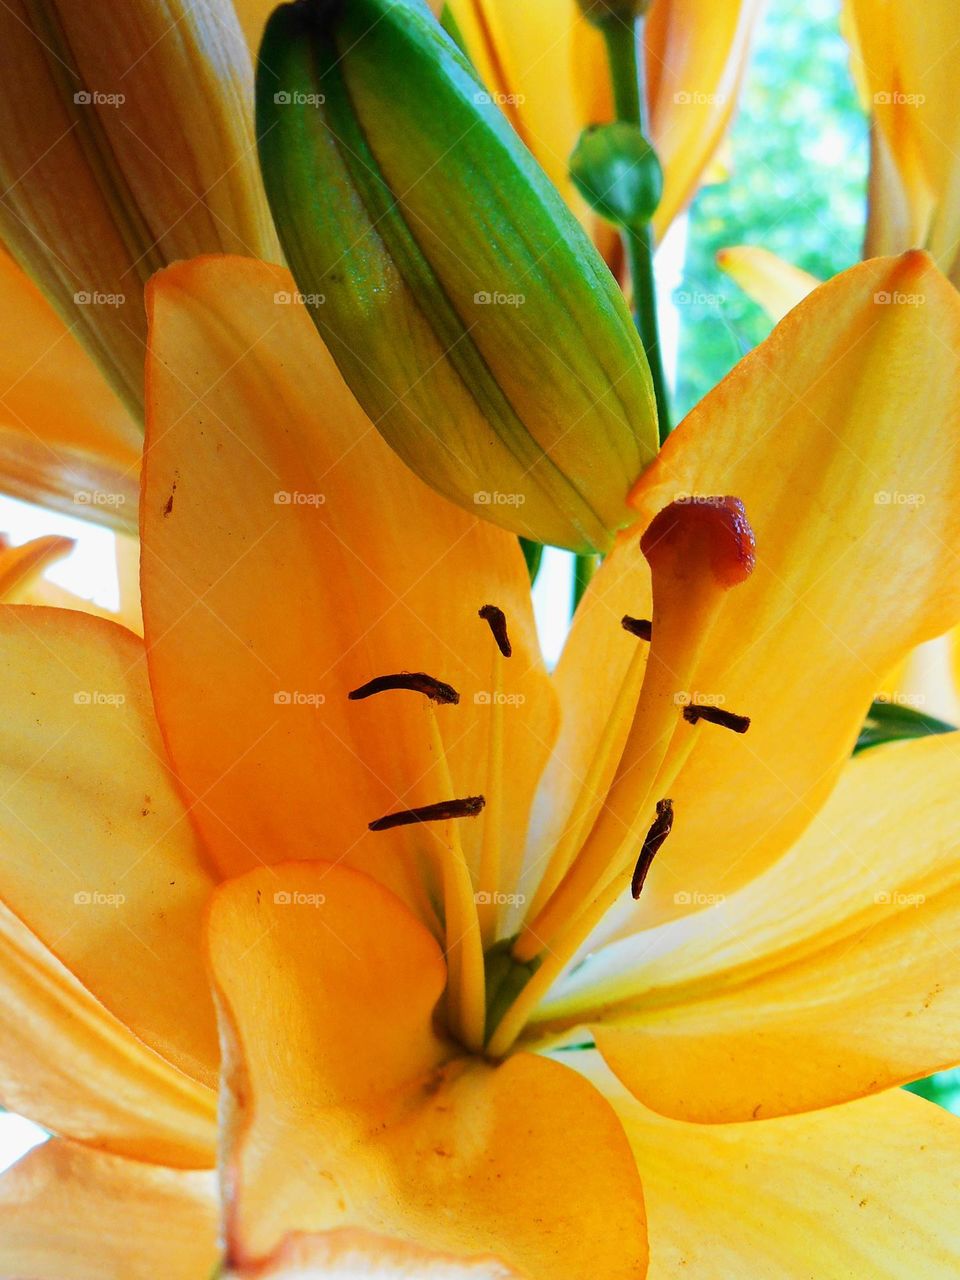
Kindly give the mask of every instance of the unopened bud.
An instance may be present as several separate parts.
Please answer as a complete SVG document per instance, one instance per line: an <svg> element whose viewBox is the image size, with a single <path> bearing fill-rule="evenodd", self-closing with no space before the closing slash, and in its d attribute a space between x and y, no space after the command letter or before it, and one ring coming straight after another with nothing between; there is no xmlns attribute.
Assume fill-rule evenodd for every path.
<svg viewBox="0 0 960 1280"><path fill-rule="evenodd" d="M267 192L287 259L305 298L323 298L310 312L347 382L379 431L414 471L449 499L530 539L583 549L604 549L630 516L625 493L655 452L656 422L650 378L640 342L619 289L588 239L457 48L421 5L410 0L359 0L333 5L317 1L280 7L268 23L261 52L257 99L261 160Z"/></svg>

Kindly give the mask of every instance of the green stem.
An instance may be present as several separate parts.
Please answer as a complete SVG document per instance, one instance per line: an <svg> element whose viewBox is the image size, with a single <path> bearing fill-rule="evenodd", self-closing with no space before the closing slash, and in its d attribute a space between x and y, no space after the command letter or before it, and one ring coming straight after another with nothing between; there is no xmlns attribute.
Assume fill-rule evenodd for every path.
<svg viewBox="0 0 960 1280"><path fill-rule="evenodd" d="M575 555L573 586L572 591L572 611L575 612L599 564L599 558L596 554L587 553Z"/></svg>
<svg viewBox="0 0 960 1280"><path fill-rule="evenodd" d="M653 238L651 226L625 228L622 232L630 268L637 324L650 369L658 412L660 442L664 441L671 430L671 412L659 338L653 258ZM645 115L644 72L640 53L643 19L639 18L632 22L612 21L603 26L617 119L638 125L648 137Z"/></svg>

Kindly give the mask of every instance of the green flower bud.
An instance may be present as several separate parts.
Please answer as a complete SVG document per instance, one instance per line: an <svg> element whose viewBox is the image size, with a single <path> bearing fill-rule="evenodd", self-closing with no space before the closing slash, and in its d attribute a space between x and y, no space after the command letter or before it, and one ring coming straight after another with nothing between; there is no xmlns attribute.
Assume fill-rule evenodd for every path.
<svg viewBox="0 0 960 1280"><path fill-rule="evenodd" d="M658 157L639 126L624 121L588 127L581 135L570 161L570 172L573 182L591 207L604 218L620 227L639 228L647 224L658 207L663 191L663 173Z"/></svg>
<svg viewBox="0 0 960 1280"><path fill-rule="evenodd" d="M629 521L626 492L656 449L656 411L643 350L621 293L584 232L522 144L469 64L419 0L316 1L280 7L266 26L257 89L261 166L283 248L311 314L347 382L379 431L414 471L449 499L523 536L576 549L606 549L616 529Z"/></svg>

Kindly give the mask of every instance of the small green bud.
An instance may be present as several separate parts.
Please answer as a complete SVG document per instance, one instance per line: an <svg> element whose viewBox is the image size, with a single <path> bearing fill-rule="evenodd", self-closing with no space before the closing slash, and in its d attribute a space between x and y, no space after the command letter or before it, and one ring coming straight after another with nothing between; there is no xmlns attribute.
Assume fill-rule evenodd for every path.
<svg viewBox="0 0 960 1280"><path fill-rule="evenodd" d="M658 157L639 126L624 121L590 126L581 135L570 159L570 175L577 188L591 207L604 218L618 226L637 229L647 224L658 207L663 191L663 173Z"/></svg>
<svg viewBox="0 0 960 1280"><path fill-rule="evenodd" d="M616 530L631 520L626 492L656 451L656 414L646 356L621 293L589 239L515 133L467 61L419 0L315 0L281 6L268 22L258 63L257 127L264 183L285 254L316 325L352 391L384 438L419 476L452 501L531 540L584 550L609 548Z"/></svg>

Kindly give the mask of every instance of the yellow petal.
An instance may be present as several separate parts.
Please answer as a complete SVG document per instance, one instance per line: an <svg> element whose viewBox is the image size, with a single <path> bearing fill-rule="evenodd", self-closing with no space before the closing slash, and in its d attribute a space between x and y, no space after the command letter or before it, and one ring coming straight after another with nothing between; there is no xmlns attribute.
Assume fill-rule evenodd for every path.
<svg viewBox="0 0 960 1280"><path fill-rule="evenodd" d="M820 283L815 277L762 248L750 246L737 246L720 250L717 255L717 263L773 321L777 322L802 301Z"/></svg>
<svg viewBox="0 0 960 1280"><path fill-rule="evenodd" d="M117 572L119 601L116 608L101 607L44 577L36 581L26 589L18 589L10 602L77 610L102 618L114 621L141 636L143 631L139 586L139 539L117 531L113 536L114 559Z"/></svg>
<svg viewBox="0 0 960 1280"><path fill-rule="evenodd" d="M647 29L647 83L651 138L665 171L664 195L653 221L658 239L693 196L730 123L743 79L752 37L762 9L762 0L658 0L650 10Z"/></svg>
<svg viewBox="0 0 960 1280"><path fill-rule="evenodd" d="M173 268L159 277L151 295L150 408L143 511L144 613L154 692L169 748L209 847L224 874L332 848L401 889L409 862L407 832L367 833L367 823L392 811L450 798L431 746L428 703L420 694L402 691L350 702L347 693L386 673L425 672L459 691L460 704L436 707L456 796L489 795L482 818L460 824L471 863L477 863L486 822L500 818L505 868L516 868L530 795L553 729L551 695L535 636L526 569L515 538L462 512L430 492L391 453L349 395L285 272L241 259L206 259ZM479 610L488 603L504 609L515 656L503 661ZM499 768L490 766L490 736L496 715L503 726ZM506 702L494 696L498 663Z"/></svg>
<svg viewBox="0 0 960 1280"><path fill-rule="evenodd" d="M0 310L6 319L0 351L0 490L17 497L118 527L135 528L139 461L139 429L75 337L26 274L0 249Z"/></svg>
<svg viewBox="0 0 960 1280"><path fill-rule="evenodd" d="M183 1167L211 1168L215 1162L216 1101L214 1092L189 1079L148 1048L104 1008L10 911L0 906L0 980L5 998L0 1006L0 1101L6 1108L30 1118L57 1133L118 1153L147 1161Z"/></svg>
<svg viewBox="0 0 960 1280"><path fill-rule="evenodd" d="M234 0L234 8L255 65L266 22L276 5L273 0Z"/></svg>
<svg viewBox="0 0 960 1280"><path fill-rule="evenodd" d="M628 1133L642 1174L648 1207L651 1257L649 1280L713 1280L746 1275L752 1280L919 1280L949 1280L960 1271L960 1239L955 1212L960 1154L960 1121L940 1108L900 1090L814 1114L752 1124L705 1126L665 1120L637 1104L599 1065L594 1054L567 1054L610 1097Z"/></svg>
<svg viewBox="0 0 960 1280"><path fill-rule="evenodd" d="M141 641L122 628L81 613L24 606L0 607L0 698L5 709L0 730L0 831L5 852L0 867L0 898L104 1006L150 1046L189 1075L215 1085L218 1059L214 1020L203 970L200 920L212 882L204 867L186 814L164 764L164 750L154 719Z"/></svg>
<svg viewBox="0 0 960 1280"><path fill-rule="evenodd" d="M520 6L505 0L453 0L450 7L477 71L549 177L584 221L594 220L569 179L569 157L607 76L602 38L583 19L574 0L528 0Z"/></svg>
<svg viewBox="0 0 960 1280"><path fill-rule="evenodd" d="M0 1271L5 1276L37 1280L171 1280L203 1280L217 1261L215 1175L171 1170L112 1156L67 1141L52 1141L30 1152L0 1179Z"/></svg>
<svg viewBox="0 0 960 1280"><path fill-rule="evenodd" d="M956 651L958 632L954 631L918 646L888 677L877 696L878 700L913 709L942 720L954 726L960 725L960 683L956 666Z"/></svg>
<svg viewBox="0 0 960 1280"><path fill-rule="evenodd" d="M432 1280L522 1280L520 1273L508 1269L495 1260L464 1261L450 1256L428 1252L415 1244L408 1244L363 1231L343 1229L317 1234L296 1234L288 1237L275 1254L261 1265L228 1274L225 1280Z"/></svg>
<svg viewBox="0 0 960 1280"><path fill-rule="evenodd" d="M729 711L753 717L748 734L736 738L717 726L697 725L698 743L672 794L676 818L670 839L652 868L639 908L647 914L690 909L674 895L732 891L780 854L819 808L850 753L871 698L892 666L913 646L950 628L960 612L960 586L953 549L960 539L960 299L922 253L861 264L816 290L687 417L639 483L635 496L643 527L678 494L732 494L742 499L757 539L757 570L722 605L686 695L717 700Z"/></svg>
<svg viewBox="0 0 960 1280"><path fill-rule="evenodd" d="M0 534L0 598L12 602L22 597L24 592L29 590L47 566L68 554L74 546L72 539L56 536L44 536L16 546L10 546L4 536Z"/></svg>
<svg viewBox="0 0 960 1280"><path fill-rule="evenodd" d="M251 63L231 5L223 0L200 6L180 0L163 3L105 3L92 7L80 0L60 0L42 6L15 0L0 11L4 74L0 96L0 178L5 194L0 214L0 234L19 264L33 277L136 414L142 404L145 327L142 290L148 276L168 262L202 252L224 251L276 257L276 242L259 179L253 123Z"/></svg>
<svg viewBox="0 0 960 1280"><path fill-rule="evenodd" d="M875 749L853 761L821 814L786 857L744 889L697 913L603 948L549 998L539 1017L593 1025L599 1048L618 1075L645 1103L667 1114L703 1122L747 1120L823 1107L891 1087L954 1064L960 1057L952 1030L960 1013L960 957L955 944L960 918L960 752L955 734Z"/></svg>
<svg viewBox="0 0 960 1280"><path fill-rule="evenodd" d="M897 164L897 158L891 141L877 122L873 122L870 131L870 162L868 192L868 219L863 251L864 258L900 252L905 248L924 243L931 215L932 199L925 184L919 180L909 187Z"/></svg>
<svg viewBox="0 0 960 1280"><path fill-rule="evenodd" d="M209 947L221 1018L225 1054L227 1220L232 1259L238 1266L267 1256L289 1232L351 1227L374 1230L466 1259L491 1256L539 1280L642 1277L646 1266L642 1200L638 1179L617 1121L600 1094L563 1065L524 1053L497 1067L462 1056L436 1032L433 1015L445 981L444 961L436 942L395 897L366 875L315 861L263 869L220 887L209 917Z"/></svg>
<svg viewBox="0 0 960 1280"><path fill-rule="evenodd" d="M866 86L870 106L883 141L874 148L873 158L877 181L872 184L871 199L879 182L887 188L881 199L888 206L891 202L889 190L896 175L901 191L893 193L894 207L900 209L899 231L913 237L894 246L901 249L917 243L927 247L944 270L953 274L957 271L957 241L960 230L960 168L957 161L960 131L954 104L959 28L957 7L949 0L934 0L916 9L902 0L883 0L876 4L863 0L849 0L855 65ZM868 242L871 246L881 238L872 224ZM882 206L880 216L889 222L890 210Z"/></svg>

